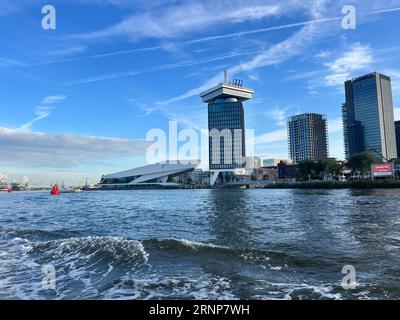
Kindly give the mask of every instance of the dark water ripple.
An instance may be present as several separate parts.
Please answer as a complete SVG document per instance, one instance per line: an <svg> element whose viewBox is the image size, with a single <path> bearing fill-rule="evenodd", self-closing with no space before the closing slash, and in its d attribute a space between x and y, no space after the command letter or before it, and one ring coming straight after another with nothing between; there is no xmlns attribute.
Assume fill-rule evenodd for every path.
<svg viewBox="0 0 400 320"><path fill-rule="evenodd" d="M337 190L147 190L146 191L92 192L52 197L46 193L0 193L0 299L280 299L400 299L400 190L377 190L359 191ZM341 285L343 265L353 265L356 269L358 287L354 290L344 290ZM56 290L44 290L41 285L43 277L42 267L46 265L53 265L56 271Z"/></svg>

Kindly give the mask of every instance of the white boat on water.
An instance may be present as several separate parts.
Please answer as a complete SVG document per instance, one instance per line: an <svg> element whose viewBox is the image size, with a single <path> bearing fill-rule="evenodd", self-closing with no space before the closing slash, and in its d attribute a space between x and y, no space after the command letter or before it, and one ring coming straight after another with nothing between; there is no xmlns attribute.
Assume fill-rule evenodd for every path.
<svg viewBox="0 0 400 320"><path fill-rule="evenodd" d="M62 186L58 189L61 194L70 193L79 193L84 191L79 187L75 186L65 186L65 185L62 181L61 185Z"/></svg>
<svg viewBox="0 0 400 320"><path fill-rule="evenodd" d="M78 188L61 188L59 189L60 193L80 193L84 191Z"/></svg>

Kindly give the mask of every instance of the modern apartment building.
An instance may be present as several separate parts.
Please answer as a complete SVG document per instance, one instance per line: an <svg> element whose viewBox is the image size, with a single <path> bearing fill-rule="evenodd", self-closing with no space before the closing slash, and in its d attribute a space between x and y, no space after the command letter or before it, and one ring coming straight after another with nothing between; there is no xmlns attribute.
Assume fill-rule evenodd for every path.
<svg viewBox="0 0 400 320"><path fill-rule="evenodd" d="M327 158L329 154L328 149L328 135L327 120L325 116L323 115L312 113L306 113L292 117L291 117L288 123L288 134L289 156L293 161L294 163L298 163L304 160L317 160L323 158Z"/></svg>

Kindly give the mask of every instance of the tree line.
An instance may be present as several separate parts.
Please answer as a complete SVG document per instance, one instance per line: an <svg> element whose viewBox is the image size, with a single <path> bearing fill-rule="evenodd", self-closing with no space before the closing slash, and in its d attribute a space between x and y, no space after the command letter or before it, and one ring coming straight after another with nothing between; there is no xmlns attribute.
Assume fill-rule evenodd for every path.
<svg viewBox="0 0 400 320"><path fill-rule="evenodd" d="M346 161L339 161L334 158L326 158L314 161L315 160L305 160L298 163L296 179L300 181L319 180L339 180L341 176L343 176L345 172L351 172L352 176L363 177L367 176L371 174L371 165L376 164L383 163L383 159L372 152L363 152L352 156ZM400 159L393 159L388 162L400 165Z"/></svg>

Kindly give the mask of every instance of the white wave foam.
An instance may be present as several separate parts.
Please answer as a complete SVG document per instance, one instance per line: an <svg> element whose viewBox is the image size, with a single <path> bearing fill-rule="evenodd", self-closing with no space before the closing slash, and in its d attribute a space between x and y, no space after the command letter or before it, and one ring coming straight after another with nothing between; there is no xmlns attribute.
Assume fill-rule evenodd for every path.
<svg viewBox="0 0 400 320"><path fill-rule="evenodd" d="M193 249L196 250L200 248L206 248L225 249L227 250L232 249L227 246L216 245L211 243L206 243L193 241L185 239L170 238L165 240L170 241L175 241L185 246Z"/></svg>
<svg viewBox="0 0 400 320"><path fill-rule="evenodd" d="M79 254L79 258L85 258L89 259L97 255L103 255L107 254L114 262L132 263L139 262L148 263L148 255L140 241L127 239L119 237L88 237L84 238L73 238L62 240L58 240L33 244L29 252L43 251L42 258L61 259Z"/></svg>
<svg viewBox="0 0 400 320"><path fill-rule="evenodd" d="M155 274L152 276L141 279L137 279L126 276L123 281L105 293L103 299L141 299L145 300L164 299L182 299L180 298L199 300L236 300L237 298L232 292L229 279L207 274L200 275L199 277L194 276L190 278L181 276L160 277Z"/></svg>
<svg viewBox="0 0 400 320"><path fill-rule="evenodd" d="M116 267L118 267L119 272L126 273L146 264L148 260L148 256L141 242L117 237L90 237L86 238L75 238L37 243L30 243L25 239L15 238L10 241L0 243L0 251L6 253L7 259L0 259L0 292L0 298L9 299L65 299L86 298L95 299L100 297L99 288L103 285L113 280ZM50 293L42 290L41 283L43 276L42 267L49 264L55 266L57 288L55 292Z"/></svg>
<svg viewBox="0 0 400 320"><path fill-rule="evenodd" d="M268 288L267 294L258 294L251 297L254 299L259 299L263 300L267 299L280 300L287 300L300 299L304 298L306 299L310 299L310 293L315 294L315 298L323 299L340 300L342 299L342 295L339 293L334 293L335 288L330 284L321 284L291 283L277 283L266 281L259 281L262 283L259 288L260 290L265 291L265 288Z"/></svg>

